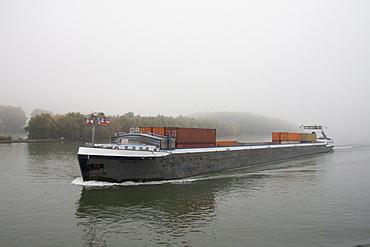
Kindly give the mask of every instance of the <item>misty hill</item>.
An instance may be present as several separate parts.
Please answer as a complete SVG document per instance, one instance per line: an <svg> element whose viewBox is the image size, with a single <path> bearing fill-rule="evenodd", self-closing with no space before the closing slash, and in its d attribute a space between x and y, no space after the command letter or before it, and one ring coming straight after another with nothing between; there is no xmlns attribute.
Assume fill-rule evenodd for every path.
<svg viewBox="0 0 370 247"><path fill-rule="evenodd" d="M296 131L298 127L297 125L284 120L264 116L251 113L243 112L197 112L189 116L197 119L206 119L216 121L223 125L224 128L218 129L218 133L221 136L229 135L238 136L249 134L271 134L271 132L282 131Z"/></svg>

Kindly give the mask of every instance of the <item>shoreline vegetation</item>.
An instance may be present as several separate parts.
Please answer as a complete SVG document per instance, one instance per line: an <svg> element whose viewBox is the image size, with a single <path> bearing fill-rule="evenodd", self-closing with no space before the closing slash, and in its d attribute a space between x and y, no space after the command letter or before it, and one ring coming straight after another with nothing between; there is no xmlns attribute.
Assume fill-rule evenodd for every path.
<svg viewBox="0 0 370 247"><path fill-rule="evenodd" d="M0 140L0 144L18 143L29 143L46 142L88 142L90 141L91 143L91 140L72 139L17 139L15 140Z"/></svg>
<svg viewBox="0 0 370 247"><path fill-rule="evenodd" d="M187 116L182 115L175 117L158 114L157 116L143 116L129 112L119 115L106 115L102 112L94 113L99 119L104 119L109 124L103 124L96 128L95 134L95 138L97 142L107 141L118 132L130 132L130 127L168 127L201 128L216 129L217 137L221 139L227 137L238 137L249 134L258 135L270 134L275 131L295 131L298 125L284 120L246 112L200 112L191 114ZM66 114L53 114L52 112L39 109L35 109L28 121L24 111L21 107L5 106L0 106L0 143L45 142L62 142L91 140L92 129L89 120L92 114L83 114L79 112L70 112Z"/></svg>

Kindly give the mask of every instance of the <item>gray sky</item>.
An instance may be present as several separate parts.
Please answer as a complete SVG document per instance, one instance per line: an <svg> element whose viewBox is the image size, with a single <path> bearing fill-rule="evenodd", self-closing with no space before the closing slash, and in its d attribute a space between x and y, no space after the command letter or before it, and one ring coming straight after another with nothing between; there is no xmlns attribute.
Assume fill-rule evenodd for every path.
<svg viewBox="0 0 370 247"><path fill-rule="evenodd" d="M102 111L110 115L122 114L129 111L143 115L185 115L200 111L241 111L281 118L298 123L323 123L336 130L344 130L348 123L351 129L363 129L370 133L367 126L370 111L370 1L350 0L317 1L227 0L192 1L164 0L106 1L0 0L0 104L22 107L28 114L37 107L57 113Z"/></svg>

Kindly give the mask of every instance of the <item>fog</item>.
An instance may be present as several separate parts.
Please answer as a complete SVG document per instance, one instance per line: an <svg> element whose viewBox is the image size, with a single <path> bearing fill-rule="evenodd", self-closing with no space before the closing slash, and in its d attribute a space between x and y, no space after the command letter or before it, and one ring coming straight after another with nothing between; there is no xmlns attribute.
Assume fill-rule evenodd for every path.
<svg viewBox="0 0 370 247"><path fill-rule="evenodd" d="M136 114L176 116L206 111L234 111L249 112L283 119L297 123L320 123L328 126L332 133L360 131L370 138L368 127L370 108L369 96L370 90L370 1L267 1L223 1L217 0L201 1L153 0L117 1L58 1L52 0L38 1L0 0L0 71L1 105L21 106L28 114L37 107L57 113L102 111L109 115L123 114L130 111Z"/></svg>

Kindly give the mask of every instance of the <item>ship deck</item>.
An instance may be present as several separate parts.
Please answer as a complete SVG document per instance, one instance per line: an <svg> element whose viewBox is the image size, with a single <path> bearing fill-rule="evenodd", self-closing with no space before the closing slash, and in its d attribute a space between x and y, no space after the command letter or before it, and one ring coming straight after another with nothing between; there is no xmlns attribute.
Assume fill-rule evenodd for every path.
<svg viewBox="0 0 370 247"><path fill-rule="evenodd" d="M97 156L134 157L141 157L145 158L154 157L162 157L167 156L173 154L198 153L221 152L243 150L257 149L278 148L282 148L312 146L325 146L325 143L317 142L319 143L304 143L282 144L271 144L249 145L235 146L213 147L185 148L181 148L164 150L155 151L149 150L134 150L116 149L106 148L80 147L77 155L93 155Z"/></svg>

